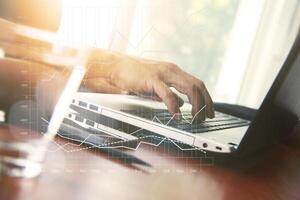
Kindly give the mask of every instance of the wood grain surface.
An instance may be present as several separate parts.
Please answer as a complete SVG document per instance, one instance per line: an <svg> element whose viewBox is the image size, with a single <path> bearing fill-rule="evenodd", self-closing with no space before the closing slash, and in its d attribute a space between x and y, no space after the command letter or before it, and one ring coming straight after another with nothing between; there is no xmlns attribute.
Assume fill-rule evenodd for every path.
<svg viewBox="0 0 300 200"><path fill-rule="evenodd" d="M0 200L16 199L34 200L73 199L71 200L91 199L187 199L191 200L196 199L273 199L300 199L300 125L295 130L293 137L271 148L261 155L257 155L258 159L250 164L229 166L216 164L215 158L202 155L184 154L180 151L165 145L158 148L142 145L138 150L129 152L151 164L152 168L140 166L130 166L122 163L94 149L85 149L77 144L71 144L66 140L56 138L55 142L50 146L43 172L39 177L30 180L11 178L2 176L0 182ZM6 134L6 130L2 128L0 134Z"/></svg>

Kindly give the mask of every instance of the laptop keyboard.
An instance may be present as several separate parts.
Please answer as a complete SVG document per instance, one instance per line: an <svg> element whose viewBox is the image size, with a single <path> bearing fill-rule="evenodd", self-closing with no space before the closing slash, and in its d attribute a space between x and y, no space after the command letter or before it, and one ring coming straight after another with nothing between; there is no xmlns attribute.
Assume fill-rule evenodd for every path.
<svg viewBox="0 0 300 200"><path fill-rule="evenodd" d="M178 121L166 110L161 110L157 109L152 111L146 110L148 111L138 110L121 110L124 112L137 116L156 122L178 129L186 131L192 133L200 133L219 130L237 127L245 126L250 124L250 121L239 118L234 116L219 112L215 112L215 118L211 119L207 119L204 121L195 123L193 120L193 116L191 115L190 111L182 111L182 120Z"/></svg>

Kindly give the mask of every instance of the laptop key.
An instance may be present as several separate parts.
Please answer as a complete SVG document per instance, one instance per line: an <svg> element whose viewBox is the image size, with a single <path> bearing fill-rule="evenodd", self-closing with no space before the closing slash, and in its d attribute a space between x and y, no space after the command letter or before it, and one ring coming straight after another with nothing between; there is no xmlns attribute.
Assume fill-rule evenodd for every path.
<svg viewBox="0 0 300 200"><path fill-rule="evenodd" d="M198 133L211 131L247 125L251 122L233 116L218 112L215 113L215 118L206 120L202 122L198 123L193 123L193 117L190 111L182 111L183 119L180 121L176 120L173 115L171 115L167 110L159 110L155 110L151 111L147 110L122 110L124 112L138 116L152 121L172 127L178 129L193 133Z"/></svg>

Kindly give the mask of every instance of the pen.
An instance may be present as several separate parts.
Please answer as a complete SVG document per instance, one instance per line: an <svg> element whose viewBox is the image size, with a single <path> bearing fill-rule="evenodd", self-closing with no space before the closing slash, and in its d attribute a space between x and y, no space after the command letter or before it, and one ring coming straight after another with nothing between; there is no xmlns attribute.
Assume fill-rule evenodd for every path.
<svg viewBox="0 0 300 200"><path fill-rule="evenodd" d="M104 139L98 136L93 134L92 136L88 131L66 124L67 123L62 123L60 127L59 133L58 135L62 137L73 141L80 142L87 145L91 145L96 148L112 156L112 157L128 164L137 164L146 166L151 167L151 165L133 155L131 155L122 151L116 149L108 148L101 148L101 144L102 145L105 143Z"/></svg>

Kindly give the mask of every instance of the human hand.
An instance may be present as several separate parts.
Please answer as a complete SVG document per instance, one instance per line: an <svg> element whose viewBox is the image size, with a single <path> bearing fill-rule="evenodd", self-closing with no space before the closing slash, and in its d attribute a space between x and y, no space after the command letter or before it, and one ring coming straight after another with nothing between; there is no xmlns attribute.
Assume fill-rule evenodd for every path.
<svg viewBox="0 0 300 200"><path fill-rule="evenodd" d="M162 100L166 105L170 113L175 115L178 120L181 116L179 107L183 104L183 100L178 97L169 87L173 87L180 92L187 95L190 103L192 104L192 114L196 120L203 120L207 117L212 119L214 116L213 102L203 82L182 70L175 64L167 62L161 62L131 57L118 54L109 55L110 58L99 60L98 57L103 58L103 54L94 54L90 63L89 71L84 82L85 85L99 92L116 93L133 93L142 96L146 95L152 97L157 100Z"/></svg>

